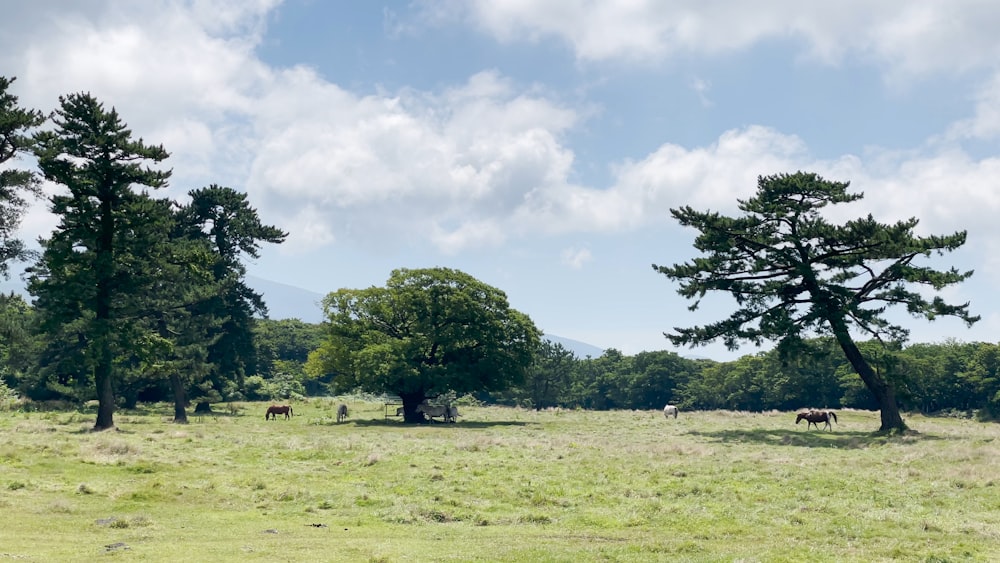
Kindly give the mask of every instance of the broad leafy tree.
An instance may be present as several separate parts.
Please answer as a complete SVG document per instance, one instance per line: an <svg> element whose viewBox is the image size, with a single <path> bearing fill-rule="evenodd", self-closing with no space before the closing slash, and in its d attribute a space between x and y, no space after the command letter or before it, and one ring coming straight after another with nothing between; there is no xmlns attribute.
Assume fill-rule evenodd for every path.
<svg viewBox="0 0 1000 563"><path fill-rule="evenodd" d="M705 255L686 263L652 268L681 284L677 292L694 301L693 310L708 291L728 292L736 299L737 309L726 319L702 326L678 329L666 335L676 345L698 345L721 339L732 350L743 340L759 345L766 340L778 340L780 351L791 351L808 334L833 335L850 364L876 399L881 411L881 431L905 430L892 379L874 368L855 341L855 335L891 342L904 341L909 331L885 318L888 307L899 304L910 314L930 320L951 315L971 325L979 319L968 313L968 304L950 305L938 296L929 298L912 286L938 290L963 281L973 274L952 269L942 271L916 264L919 258L952 251L966 243L965 231L943 236L916 236L913 231L919 221L915 218L891 224L878 223L871 215L837 225L829 221L821 213L827 205L859 201L864 195L848 192L848 183L827 181L815 174L799 172L758 178L758 189L753 198L738 201L742 216L728 217L715 212L701 212L686 206L670 212L683 226L695 228L699 233L693 246Z"/></svg>
<svg viewBox="0 0 1000 563"><path fill-rule="evenodd" d="M159 226L159 204L151 200L145 190L164 187L171 172L149 168L169 157L162 146L149 145L134 137L114 109L109 110L89 94L74 94L62 97L54 118L55 129L37 134L35 151L43 177L67 189L51 198L51 210L61 221L50 238L42 241L43 254L28 286L35 297L44 330L65 335L82 357L80 363L92 372L99 404L95 430L113 428L115 360L131 330L129 325L135 313L135 301L151 289L146 284L152 271L136 268L150 248L143 248L145 241L157 238L149 232Z"/></svg>
<svg viewBox="0 0 1000 563"><path fill-rule="evenodd" d="M311 355L307 367L311 375L333 373L339 390L360 389L371 392L396 394L403 400L404 420L414 423L423 419L416 409L422 401L450 392L460 394L504 389L522 382L539 345L540 333L528 316L511 308L503 292L460 271L444 268L395 270L384 287L338 290L324 298L324 311L328 318L326 338L321 347Z"/></svg>
<svg viewBox="0 0 1000 563"><path fill-rule="evenodd" d="M25 195L39 195L39 181L33 172L10 167L7 163L16 160L19 155L29 152L33 142L30 131L44 122L44 116L38 111L21 108L18 104L18 98L7 91L14 80L0 76L0 277L5 278L9 277L9 261L27 259L30 254L22 241L15 236L28 203Z"/></svg>

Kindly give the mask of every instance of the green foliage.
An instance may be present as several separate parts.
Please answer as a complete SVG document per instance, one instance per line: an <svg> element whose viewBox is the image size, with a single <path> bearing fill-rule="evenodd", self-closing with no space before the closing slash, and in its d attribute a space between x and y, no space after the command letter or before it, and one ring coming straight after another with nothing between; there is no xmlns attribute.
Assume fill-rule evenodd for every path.
<svg viewBox="0 0 1000 563"><path fill-rule="evenodd" d="M720 338L732 349L744 340L760 345L765 340L784 340L812 331L821 334L835 334L841 322L874 337L895 341L904 339L909 331L889 322L882 316L888 306L904 304L908 313L931 320L943 316L957 316L971 325L979 319L968 314L968 304L950 306L938 297L930 300L908 287L913 283L937 290L965 280L973 273L953 269L941 272L914 264L916 258L956 250L966 242L964 230L947 236L918 237L912 233L918 221L914 218L890 225L879 223L871 216L834 226L820 213L827 205L859 201L863 195L847 193L848 183L829 182L814 174L801 173L760 177L756 196L739 204L744 216L733 218L685 207L671 210L677 221L700 232L693 245L707 256L669 267L653 265L655 270L680 283L678 293L698 302L709 290L731 293L739 307L728 319L702 327L680 328L668 336L676 345L701 344Z"/></svg>
<svg viewBox="0 0 1000 563"><path fill-rule="evenodd" d="M859 201L863 195L848 193L848 183L826 181L816 174L800 173L759 177L756 196L738 203L742 216L730 217L685 207L670 210L680 224L700 231L693 245L704 255L684 264L652 267L678 283L678 293L694 301L693 310L710 290L730 293L738 306L727 319L702 326L677 329L667 337L677 345L701 345L720 339L732 350L746 340L759 346L766 340L777 340L784 355L794 354L799 342L809 335L832 335L882 408L882 429L905 428L896 404L893 383L871 368L854 342L852 331L890 342L903 342L909 331L884 317L889 306L904 306L909 314L929 320L954 315L970 325L980 318L968 314L968 304L950 305L939 297L929 299L911 286L920 286L937 291L967 279L973 272L941 271L916 264L916 258L953 251L966 243L964 230L947 236L917 237L913 232L918 222L915 218L891 224L878 223L871 215L839 225L831 223L821 214L828 205Z"/></svg>
<svg viewBox="0 0 1000 563"><path fill-rule="evenodd" d="M543 339L532 363L526 373L525 381L508 389L492 393L482 392L480 396L487 398L490 402L539 409L561 405L567 398L578 361L575 355L560 344Z"/></svg>
<svg viewBox="0 0 1000 563"><path fill-rule="evenodd" d="M197 383L204 395L207 384L216 390L216 394L227 394L224 389L231 386L242 387L246 374L257 372L257 359L253 333L256 314L266 315L267 309L261 296L251 289L245 282L246 269L242 262L245 257L258 258L261 243L282 243L287 235L276 227L264 225L245 194L231 188L214 185L189 192L192 201L178 211L178 219L183 237L191 242L204 244L211 256L209 268L214 294L198 301L191 311L201 317L204 330L203 339L207 343L206 358L210 368Z"/></svg>
<svg viewBox="0 0 1000 563"><path fill-rule="evenodd" d="M165 186L170 173L145 167L146 163L159 163L169 156L162 146L152 146L134 138L114 109L109 110L87 93L60 97L60 108L55 111L54 129L37 134L34 150L44 179L66 187L68 193L51 196L51 209L61 220L51 237L42 241L43 254L30 279L29 289L36 298L43 331L64 332L69 339L83 340L77 348L63 348L75 358L63 358L90 372L92 368L99 405L96 429L113 427L114 355L128 345L129 336L134 336L133 315L142 297L156 288L150 286L152 268L146 266L147 256L158 256L167 206L134 189L159 188Z"/></svg>
<svg viewBox="0 0 1000 563"><path fill-rule="evenodd" d="M266 379L280 373L292 373L301 384L305 394L311 396L330 394L329 384L333 380L325 374L309 375L305 372L305 365L310 353L319 348L323 339L323 327L319 324L305 323L297 319L284 319L280 320L258 319L254 324L253 333L257 359L257 374Z"/></svg>
<svg viewBox="0 0 1000 563"><path fill-rule="evenodd" d="M538 346L540 333L527 316L509 307L504 293L464 273L444 268L411 270L401 269L393 271L385 286L358 290L342 288L324 298L324 308L329 320L325 342L309 359L306 370L311 376L333 373L338 390L360 390L400 395L407 409L407 419L413 419L415 406L426 398L452 391L459 394L503 389L523 381Z"/></svg>
<svg viewBox="0 0 1000 563"><path fill-rule="evenodd" d="M30 152L33 142L30 131L44 123L45 119L40 111L21 108L18 104L18 98L7 91L15 79L0 76L0 278L9 278L9 261L29 259L32 255L26 248L23 242L15 237L17 231L27 207L26 195L40 196L39 182L35 172L14 168L10 163L17 160L22 154Z"/></svg>
<svg viewBox="0 0 1000 563"><path fill-rule="evenodd" d="M11 409L18 402L20 398L15 390L7 385L5 378L3 373L0 373L0 411L6 411Z"/></svg>

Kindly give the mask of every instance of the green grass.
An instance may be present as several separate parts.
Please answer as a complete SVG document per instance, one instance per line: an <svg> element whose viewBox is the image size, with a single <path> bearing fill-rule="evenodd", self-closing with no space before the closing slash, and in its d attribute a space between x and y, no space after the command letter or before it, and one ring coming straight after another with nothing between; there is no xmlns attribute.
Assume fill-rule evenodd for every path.
<svg viewBox="0 0 1000 563"><path fill-rule="evenodd" d="M411 426L383 418L382 405L352 400L349 422L335 424L335 399L296 404L292 420L264 421L265 404L241 404L236 412L193 418L188 426L171 424L169 406L115 415L119 431L92 433L93 414L0 412L0 560L87 561L100 557L128 560L441 561L999 561L1000 552L1000 426L956 419L907 418L914 434L890 437L871 434L878 425L876 413L844 411L833 432L808 430L789 413L684 412L676 421L653 411L530 411L500 408L463 408L460 423Z"/></svg>

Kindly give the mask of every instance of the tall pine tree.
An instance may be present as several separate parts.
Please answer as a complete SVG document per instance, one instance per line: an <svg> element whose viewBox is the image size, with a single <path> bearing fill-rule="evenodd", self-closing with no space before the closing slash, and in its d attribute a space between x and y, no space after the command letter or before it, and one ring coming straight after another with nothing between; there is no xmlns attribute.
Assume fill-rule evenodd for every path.
<svg viewBox="0 0 1000 563"><path fill-rule="evenodd" d="M112 429L115 404L114 386L115 372L114 360L122 345L121 335L131 333L127 325L134 320L135 299L145 294L148 275L136 275L136 257L146 251L141 246L150 229L156 229L158 217L146 192L135 190L156 189L166 185L171 172L148 167L166 159L169 155L162 146L154 146L135 139L114 109L108 110L90 94L80 93L62 97L54 118L55 129L37 134L35 152L44 178L65 187L68 193L52 196L50 210L61 219L51 238L43 241L43 254L29 284L29 291L36 297L43 328L75 327L86 369L92 370L99 405L95 430Z"/></svg>
<svg viewBox="0 0 1000 563"><path fill-rule="evenodd" d="M4 166L8 162L17 159L19 155L29 152L32 144L31 130L44 122L44 117L39 111L21 108L18 104L18 98L7 91L14 80L0 76L0 277L7 279L9 275L9 261L26 259L30 255L22 241L15 236L27 206L26 195L39 195L38 179L33 172Z"/></svg>
<svg viewBox="0 0 1000 563"><path fill-rule="evenodd" d="M244 256L258 259L261 243L277 244L284 241L287 234L279 229L262 223L256 210L249 204L247 195L228 187L213 185L189 192L192 201L180 211L181 223L186 228L188 238L194 241L205 241L213 254L212 277L219 293L198 306L197 313L216 319L207 335L209 372L208 377L197 389L201 403L206 406L212 400L218 400L227 388L242 388L247 372L255 370L256 358L253 333L255 315L266 316L267 309L262 297L245 283L246 269L242 262Z"/></svg>

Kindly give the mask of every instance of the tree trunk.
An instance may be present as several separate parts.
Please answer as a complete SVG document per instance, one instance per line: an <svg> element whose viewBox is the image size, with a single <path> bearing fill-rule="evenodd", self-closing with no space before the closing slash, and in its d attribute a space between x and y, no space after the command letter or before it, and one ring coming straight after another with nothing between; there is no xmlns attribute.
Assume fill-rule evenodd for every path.
<svg viewBox="0 0 1000 563"><path fill-rule="evenodd" d="M113 357L107 320L109 307L102 307L99 300L97 310L97 336L95 340L97 361L94 367L95 385L98 402L98 411L94 431L103 431L114 427L113 416L115 408L115 400L112 379Z"/></svg>
<svg viewBox="0 0 1000 563"><path fill-rule="evenodd" d="M876 400L880 408L881 424L879 431L884 432L905 431L907 428L901 416L892 384L874 371L850 336L845 326L834 326L834 334L846 357Z"/></svg>
<svg viewBox="0 0 1000 563"><path fill-rule="evenodd" d="M97 419L94 428L95 432L114 428L113 415L115 407L111 371L111 362L109 358L107 361L99 361L95 369L95 377L96 389L98 397L98 408ZM110 351L103 348L108 345L103 343L102 344L101 356L110 356Z"/></svg>
<svg viewBox="0 0 1000 563"><path fill-rule="evenodd" d="M425 423L427 420L423 413L416 410L418 406L427 398L423 392L414 392L416 393L404 394L402 393L399 395L403 403L404 415L404 423Z"/></svg>
<svg viewBox="0 0 1000 563"><path fill-rule="evenodd" d="M173 422L180 424L187 424L188 422L185 409L186 399L183 385L176 371L172 371L169 379L173 393L174 403L174 417Z"/></svg>
<svg viewBox="0 0 1000 563"><path fill-rule="evenodd" d="M93 430L104 430L113 428L114 396L112 383L113 357L111 342L111 312L112 294L111 285L114 272L113 251L114 219L110 194L104 193L111 187L101 185L100 190L100 230L97 240L94 266L96 273L96 298L94 310L98 339L97 362L95 368L95 383L99 403L97 420Z"/></svg>

